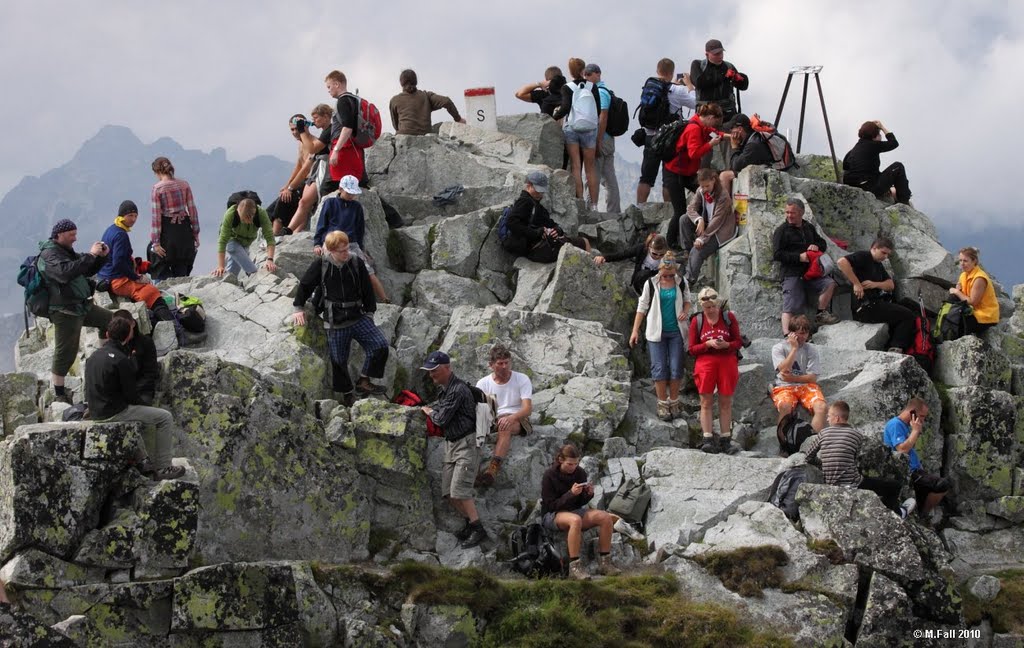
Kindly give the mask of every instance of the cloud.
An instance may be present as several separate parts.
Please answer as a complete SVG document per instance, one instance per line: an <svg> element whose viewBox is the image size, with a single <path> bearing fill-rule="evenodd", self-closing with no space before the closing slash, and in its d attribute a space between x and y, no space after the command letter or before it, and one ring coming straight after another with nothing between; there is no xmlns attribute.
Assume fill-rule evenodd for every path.
<svg viewBox="0 0 1024 648"><path fill-rule="evenodd" d="M423 88L450 95L461 105L463 88L495 85L501 114L536 109L513 99L515 88L539 78L549 64L564 65L570 55L601 63L606 82L634 107L642 83L663 55L673 58L681 70L701 55L706 38L723 39L729 59L752 78L750 91L743 94L743 108L773 120L789 67L804 64L823 64L821 79L838 157L852 146L859 123L879 118L900 137L900 149L883 157L883 165L898 159L906 163L916 204L939 221L965 218L971 224L1020 223L1020 210L1009 198L1021 140L1011 112L1024 98L1017 62L1024 59L1024 4L1000 2L866 2L846 4L788 0L755 3L723 2L700 12L666 1L616 7L616 16L593 4L530 1L484 5L461 0L444 4L401 1L375 6L372 12L348 11L326 1L252 4L233 0L222 2L135 3L122 0L84 4L42 0L5 4L0 21L0 54L7 63L0 75L7 99L0 105L0 192L6 192L25 174L38 174L61 164L104 124L126 124L146 142L166 135L191 148L225 147L233 160L269 153L289 160L294 148L285 128L288 116L328 99L321 80L329 69L343 69L361 93L385 110L402 67L415 67ZM823 121L813 82L807 100L804 151L827 152ZM793 83L781 124L795 136L801 86ZM632 160L640 157L628 144L618 148Z"/></svg>

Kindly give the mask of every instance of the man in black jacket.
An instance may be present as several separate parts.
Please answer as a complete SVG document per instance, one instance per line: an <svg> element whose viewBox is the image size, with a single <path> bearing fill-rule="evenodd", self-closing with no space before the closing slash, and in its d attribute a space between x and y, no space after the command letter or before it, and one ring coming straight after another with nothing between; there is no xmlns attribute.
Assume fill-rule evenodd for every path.
<svg viewBox="0 0 1024 648"><path fill-rule="evenodd" d="M730 121L737 112L734 90L746 90L749 85L749 79L738 71L733 64L724 60L724 48L720 40L712 39L706 42L706 58L691 61L690 79L696 90L697 106L707 103L716 103L722 108L724 121Z"/></svg>
<svg viewBox="0 0 1024 648"><path fill-rule="evenodd" d="M789 323L792 316L802 314L810 292L818 295L816 323L823 325L837 323L839 319L827 310L836 286L835 281L829 277L810 279L803 278L810 264L807 252L826 252L827 242L815 229L802 218L806 208L801 200L794 198L787 201L785 209L786 222L782 223L773 233L773 260L780 263L782 276L783 302L781 321L784 336L789 334Z"/></svg>
<svg viewBox="0 0 1024 648"><path fill-rule="evenodd" d="M524 190L511 208L507 222L510 234L501 244L505 250L518 256L524 256L533 262L548 263L556 261L561 248L566 242L589 252L590 243L585 237L568 237L557 223L552 220L548 211L540 202L549 188L548 177L541 170L528 173Z"/></svg>
<svg viewBox="0 0 1024 648"><path fill-rule="evenodd" d="M172 414L164 409L141 405L138 393L135 366L128 354L126 348L134 334L133 324L122 318L111 319L107 329L107 342L87 359L85 372L87 400L91 417L95 420L106 422L121 421L140 421L145 427L143 438L149 462L143 472L151 475L154 480L176 479L185 473L184 467L171 465L171 441L176 429Z"/></svg>

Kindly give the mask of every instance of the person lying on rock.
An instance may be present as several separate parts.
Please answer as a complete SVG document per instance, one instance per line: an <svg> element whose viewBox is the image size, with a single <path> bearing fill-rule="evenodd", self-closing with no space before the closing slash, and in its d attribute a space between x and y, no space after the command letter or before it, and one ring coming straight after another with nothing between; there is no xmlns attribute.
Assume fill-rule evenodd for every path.
<svg viewBox="0 0 1024 648"><path fill-rule="evenodd" d="M699 171L697 177L698 189L688 207L685 219L681 219L679 226L688 230L686 235L681 234L679 239L693 241L689 254L686 270L686 279L692 285L697 281L703 262L718 251L722 244L732 239L736 233L736 215L734 211L732 197L719 181L718 173L714 169L704 168Z"/></svg>
<svg viewBox="0 0 1024 648"><path fill-rule="evenodd" d="M512 370L511 352L504 345L496 344L490 351L488 364L493 373L478 380L476 387L485 393L494 397L497 404L497 415L492 428L497 432L498 439L488 468L477 476L475 486L485 487L493 484L511 444L512 435L529 435L532 431L532 425L529 418L532 411L532 383L527 375Z"/></svg>
<svg viewBox="0 0 1024 648"><path fill-rule="evenodd" d="M838 400L829 406L827 414L827 426L813 436L806 453L807 461L820 463L826 484L868 490L878 494L883 504L904 519L915 510L917 504L915 498L909 498L900 504L899 498L901 487L899 483L887 480L862 476L859 470L857 459L858 452L866 437L863 433L848 424L850 409L846 401Z"/></svg>
<svg viewBox="0 0 1024 648"><path fill-rule="evenodd" d="M91 417L98 422L137 421L144 425L143 441L148 459L140 470L157 481L180 478L185 472L184 467L171 465L171 440L178 434L172 414L165 409L142 405L139 395L136 367L129 355L128 346L135 333L133 323L123 318L112 318L106 330L107 341L86 360L85 379L87 400Z"/></svg>
<svg viewBox="0 0 1024 648"><path fill-rule="evenodd" d="M887 324L890 332L887 348L889 352L903 353L913 345L916 314L911 310L893 301L895 283L882 264L890 255L894 247L892 240L883 236L876 239L872 244L869 251L854 252L839 259L837 265L853 286L855 301L853 305L853 319L858 322Z"/></svg>
<svg viewBox="0 0 1024 648"><path fill-rule="evenodd" d="M781 319L783 334L787 335L791 330L790 321L793 316L803 312L806 303L812 294L817 294L817 309L816 322L823 325L834 324L840 320L827 310L836 286L835 281L829 277L809 279L803 278L811 263L807 252L824 252L827 248L827 241L808 223L804 220L805 206L802 200L794 198L787 201L785 209L785 221L773 232L773 259L781 265L783 296L783 305Z"/></svg>
<svg viewBox="0 0 1024 648"><path fill-rule="evenodd" d="M523 256L532 261L543 263L551 263L557 260L560 248L567 243L589 252L591 243L584 237L570 237L552 220L548 211L540 202L550 187L547 175L540 171L532 171L527 176L524 189L511 208L507 222L510 233L501 244L505 250L517 256Z"/></svg>
<svg viewBox="0 0 1024 648"><path fill-rule="evenodd" d="M880 170L880 154L896 149L899 144L894 134L886 129L879 120L864 122L859 129L857 142L843 158L843 183L869 191L878 197L888 196L894 191L896 203L909 204L911 193L904 165L900 162L893 163L884 170ZM887 141L881 141L883 132Z"/></svg>
<svg viewBox="0 0 1024 648"><path fill-rule="evenodd" d="M596 256L593 261L597 265L601 265L606 262L613 262L623 260L633 260L634 268L630 281L630 285L638 297L642 293L644 284L658 273L658 267L662 258L669 249L666 238L659 234L651 232L644 242L622 252Z"/></svg>
<svg viewBox="0 0 1024 648"><path fill-rule="evenodd" d="M712 287L704 287L697 296L701 312L690 319L688 334L688 348L691 355L695 356L694 379L700 398L700 422L703 440L701 450L707 453L723 452L733 455L737 450L731 443L732 413L732 402L739 377L737 353L743 345L738 319L734 313L722 310L718 293ZM718 394L720 437L716 445L713 434L713 420L714 396L717 389Z"/></svg>
<svg viewBox="0 0 1024 648"><path fill-rule="evenodd" d="M113 313L113 319L122 319L127 321L132 325L133 334L129 340L124 346L135 367L137 379L136 385L140 404L150 406L154 403L157 386L160 380L161 370L154 341L151 336L139 334L136 320L128 310L121 309Z"/></svg>
<svg viewBox="0 0 1024 648"><path fill-rule="evenodd" d="M275 243L271 221L267 210L257 205L253 198L246 198L227 209L222 222L218 241L217 266L211 274L216 277L222 277L226 272L237 276L241 271L251 275L257 271L257 267L250 257L249 248L255 240L260 229L267 243L265 269L270 272L276 271L277 267L274 261Z"/></svg>
<svg viewBox="0 0 1024 648"><path fill-rule="evenodd" d="M588 482L587 472L579 466L581 453L574 444L565 444L559 451L552 466L543 474L541 490L543 526L550 531L567 531L567 544L569 556L569 579L586 580L591 577L580 561L583 531L595 527L599 527L598 568L602 575L616 575L622 572L612 564L611 556L612 532L616 531L635 540L644 540L644 536L619 517L609 512L587 507L594 494L594 485Z"/></svg>
<svg viewBox="0 0 1024 648"><path fill-rule="evenodd" d="M923 431L924 422L929 413L928 404L921 398L916 396L911 398L901 412L887 422L883 435L883 444L894 450L908 455L911 473L910 478L918 502L921 502L920 512L921 516L928 516L942 500L950 488L949 480L925 471L916 450L916 445Z"/></svg>
<svg viewBox="0 0 1024 648"><path fill-rule="evenodd" d="M441 396L436 400L421 409L444 433L444 455L442 469L441 494L465 520L465 526L454 535L463 549L469 549L477 546L489 538L479 518L474 500L474 480L479 462L479 450L476 444L476 403L468 384L456 376L450 366L450 357L443 352L435 351L428 356L421 367L441 389Z"/></svg>
<svg viewBox="0 0 1024 648"><path fill-rule="evenodd" d="M340 180L338 194L326 197L321 204L319 222L313 239L314 245L314 253L319 257L323 252L323 242L327 234L333 231L343 231L348 235L350 253L362 260L366 267L378 302L389 303L387 295L375 272L372 259L365 249L365 219L363 207L356 198L362 191L355 176L347 175Z"/></svg>
<svg viewBox="0 0 1024 648"><path fill-rule="evenodd" d="M348 236L343 231L334 231L327 235L324 244L327 253L313 261L302 276L293 304L295 311L291 319L298 326L304 326L307 321L304 309L306 301L316 293L315 300L326 330L334 378L334 391L340 392L345 406L351 406L357 394L364 397L383 393L383 387L373 384L370 379L382 379L389 353L387 340L374 322L373 316L377 306L367 270L362 260L350 253ZM353 386L348 369L348 361L352 340L357 341L366 353L359 381Z"/></svg>
<svg viewBox="0 0 1024 648"><path fill-rule="evenodd" d="M797 406L802 406L813 414L811 425L816 433L823 428L826 417L826 402L821 390L816 382L819 365L819 358L816 346L808 342L811 331L810 319L803 315L798 315L789 322L790 332L785 339L772 347L772 357L773 365L777 372L775 383L772 389L772 400L779 413L778 422L793 412Z"/></svg>

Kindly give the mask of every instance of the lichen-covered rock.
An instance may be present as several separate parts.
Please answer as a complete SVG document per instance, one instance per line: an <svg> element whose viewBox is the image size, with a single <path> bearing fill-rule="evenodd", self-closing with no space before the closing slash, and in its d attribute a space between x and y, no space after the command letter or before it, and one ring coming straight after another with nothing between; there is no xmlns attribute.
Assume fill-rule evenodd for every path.
<svg viewBox="0 0 1024 648"><path fill-rule="evenodd" d="M949 410L947 420L949 431L946 452L946 468L954 490L963 499L991 499L1013 494L1013 469L1021 464L1021 431L1017 429L1017 402L1011 395L1005 392L988 390L977 387L956 387L948 390L947 397Z"/></svg>
<svg viewBox="0 0 1024 648"><path fill-rule="evenodd" d="M431 268L448 272L462 277L473 278L476 273L481 248L493 225L501 215L500 210L486 209L468 214L444 219L434 225L432 230L434 241L431 250Z"/></svg>
<svg viewBox="0 0 1024 648"><path fill-rule="evenodd" d="M499 302L494 294L474 280L437 270L425 270L417 275L412 284L412 305L426 310L449 312L461 305L476 307L482 307Z"/></svg>
<svg viewBox="0 0 1024 648"><path fill-rule="evenodd" d="M1010 389L1012 374L1011 368L1005 356L994 349L981 339L972 335L968 335L939 345L933 375L935 380L951 387L975 387L1005 391Z"/></svg>
<svg viewBox="0 0 1024 648"><path fill-rule="evenodd" d="M37 403L40 389L40 384L35 375L27 373L11 373L0 375L0 439L12 433L21 425L27 425L39 422L39 411Z"/></svg>
<svg viewBox="0 0 1024 648"><path fill-rule="evenodd" d="M35 648L43 646L57 648L74 648L77 644L59 631L42 624L29 613L19 610L6 603L0 603L0 644L6 648Z"/></svg>
<svg viewBox="0 0 1024 648"><path fill-rule="evenodd" d="M630 331L636 310L636 298L627 284L622 282L608 269L594 264L592 258L585 252L570 245L565 245L560 250L553 277L542 294L536 306L536 312L560 314L570 318L599 322L610 330L625 335Z"/></svg>

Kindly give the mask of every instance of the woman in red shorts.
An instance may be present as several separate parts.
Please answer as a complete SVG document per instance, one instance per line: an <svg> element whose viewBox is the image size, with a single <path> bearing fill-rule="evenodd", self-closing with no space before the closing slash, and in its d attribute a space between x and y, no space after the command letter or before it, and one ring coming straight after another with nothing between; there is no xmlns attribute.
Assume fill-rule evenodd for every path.
<svg viewBox="0 0 1024 648"><path fill-rule="evenodd" d="M738 450L731 444L732 399L739 377L737 351L743 346L738 322L734 313L721 310L718 294L712 287L706 287L699 292L698 301L701 311L690 320L688 352L696 357L694 376L701 403L700 421L703 437L702 451L709 453L724 452L731 454ZM720 432L719 443L715 443L713 436L713 417L714 395L717 388L718 393Z"/></svg>

